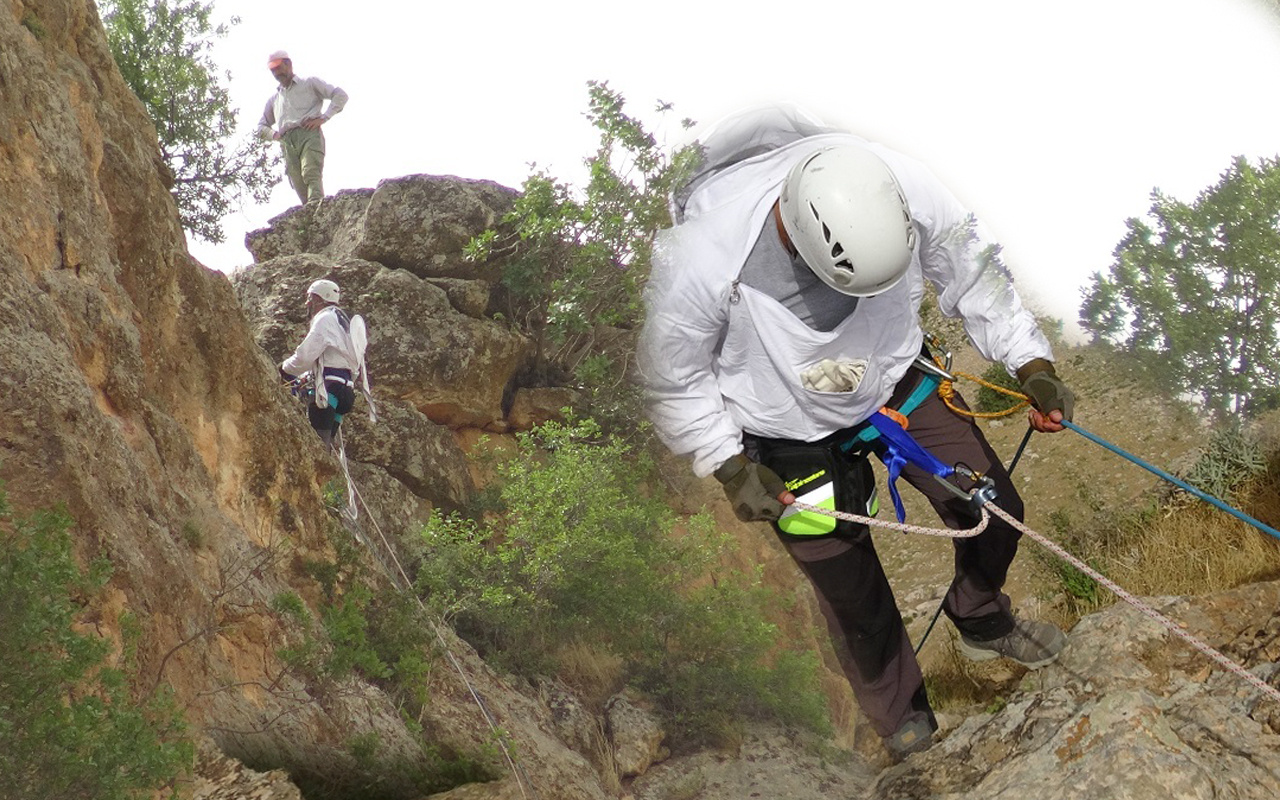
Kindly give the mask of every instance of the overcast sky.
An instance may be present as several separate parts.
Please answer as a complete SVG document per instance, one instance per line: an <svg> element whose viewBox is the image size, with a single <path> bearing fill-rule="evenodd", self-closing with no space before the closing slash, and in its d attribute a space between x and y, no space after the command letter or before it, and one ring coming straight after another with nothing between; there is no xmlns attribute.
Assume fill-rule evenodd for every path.
<svg viewBox="0 0 1280 800"><path fill-rule="evenodd" d="M298 74L318 76L345 89L352 97L345 111L327 124L326 192L374 186L381 180L408 174L456 175L519 186L533 161L563 178L576 179L596 140L585 118L587 80L604 80L628 98L629 108L677 138L681 116L708 123L743 106L782 100L926 162L997 234L1025 298L1041 309L1073 322L1088 275L1107 268L1128 217L1145 214L1153 187L1187 201L1217 179L1237 153L1255 158L1280 154L1280 26L1265 0L1081 0L1069 5L1010 0L790 0L769 10L690 0L607 3L594 0L464 3L323 0L214 0L214 18L242 20L215 49L247 135L276 85L264 64L270 50L288 49ZM250 205L224 220L229 242L216 247L193 241L192 253L207 265L224 271L252 263L242 237L298 202L285 181L266 205ZM658 99L675 104L667 124L649 113Z"/></svg>

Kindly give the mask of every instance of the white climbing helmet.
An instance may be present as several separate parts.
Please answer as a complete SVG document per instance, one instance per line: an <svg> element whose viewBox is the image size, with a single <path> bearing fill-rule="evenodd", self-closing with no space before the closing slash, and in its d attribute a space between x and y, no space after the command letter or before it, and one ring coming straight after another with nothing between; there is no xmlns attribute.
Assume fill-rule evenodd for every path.
<svg viewBox="0 0 1280 800"><path fill-rule="evenodd" d="M916 237L906 199L893 173L879 157L863 147L847 145L826 148L807 157L794 166L783 184L780 205L782 223L796 250L817 276L830 287L848 296L867 297L886 291L898 283L910 265Z"/></svg>
<svg viewBox="0 0 1280 800"><path fill-rule="evenodd" d="M315 281L307 288L307 296L315 295L327 303L339 303L340 290L337 284L331 280L323 279Z"/></svg>

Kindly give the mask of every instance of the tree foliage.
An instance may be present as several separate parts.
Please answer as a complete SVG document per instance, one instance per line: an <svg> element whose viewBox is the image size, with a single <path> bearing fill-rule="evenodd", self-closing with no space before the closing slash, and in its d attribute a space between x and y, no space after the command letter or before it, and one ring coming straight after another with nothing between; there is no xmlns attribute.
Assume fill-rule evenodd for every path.
<svg viewBox="0 0 1280 800"><path fill-rule="evenodd" d="M1263 159L1256 165L1239 156L1216 184L1203 191L1192 204L1183 203L1154 190L1149 220L1129 219L1127 233L1117 247L1109 275L1095 274L1079 315L1082 325L1098 339L1106 340L1149 360L1162 383L1174 392L1198 394L1213 412L1238 414L1280 405L1280 351L1277 326L1280 321L1280 160Z"/></svg>
<svg viewBox="0 0 1280 800"><path fill-rule="evenodd" d="M588 420L566 424L551 423L519 437L520 449L493 467L500 486L490 508L478 519L434 516L423 531L423 550L415 565L418 589L429 607L448 616L457 630L491 660L528 677L557 672L559 656L582 644L622 661L627 677L660 701L676 729L691 739L712 736L744 715L759 715L824 729L827 723L814 654L778 650L778 631L764 612L786 602L759 584L757 576L720 567L729 540L716 534L710 517L693 517L683 536L673 534L677 517L663 501L636 488L655 481L652 466L641 454Z"/></svg>
<svg viewBox="0 0 1280 800"><path fill-rule="evenodd" d="M27 517L11 518L0 490L0 624L0 771L4 784L0 794L12 800L56 798L94 798L118 800L156 796L154 790L169 786L193 757L192 745L182 739L184 728L179 715L164 698L133 698L125 670L108 664L109 641L74 630L83 597L91 596L107 578L106 567L97 563L86 576L71 555L68 518L59 512L41 512ZM132 649L127 635L123 661L128 662Z"/></svg>
<svg viewBox="0 0 1280 800"><path fill-rule="evenodd" d="M221 79L230 80L230 72L221 75L210 54L215 40L227 35L228 24L213 25L210 20L214 3L197 0L100 0L109 46L124 79L144 105L157 130L162 155L173 174L172 192L184 227L197 237L215 243L225 240L221 219L247 196L265 203L273 186L279 182L278 156L268 143L250 135L235 142L236 115Z"/></svg>
<svg viewBox="0 0 1280 800"><path fill-rule="evenodd" d="M618 380L623 367L617 356L633 349L633 341L609 354L601 343L611 332L636 330L642 317L641 291L649 270L654 235L670 223L666 200L671 188L689 174L698 155L692 146L669 152L638 118L625 112L626 98L603 82L589 82L589 108L585 116L600 134L598 150L586 160L587 183L578 188L540 169L523 182L521 196L498 230L490 230L472 242L468 250L473 258L504 257L504 283L510 295L510 313L535 339L546 365L562 368L591 384ZM658 113L670 111L668 104L658 104Z"/></svg>

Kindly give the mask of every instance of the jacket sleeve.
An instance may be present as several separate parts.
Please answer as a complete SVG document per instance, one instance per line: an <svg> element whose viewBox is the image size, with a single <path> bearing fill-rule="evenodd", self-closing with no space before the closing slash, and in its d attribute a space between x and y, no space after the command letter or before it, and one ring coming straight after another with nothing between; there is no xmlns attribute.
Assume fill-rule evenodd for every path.
<svg viewBox="0 0 1280 800"><path fill-rule="evenodd" d="M330 119L342 111L349 99L349 95L342 89L317 78L312 78L315 88L321 96L329 100L329 106L322 116L326 119Z"/></svg>
<svg viewBox="0 0 1280 800"><path fill-rule="evenodd" d="M1004 365L1011 375L1020 366L1036 358L1053 359L1051 348L1032 314L1023 305L1013 285L1012 277L1000 256L1000 248L971 213L923 165L913 164L909 170L911 183L917 189L908 196L913 218L924 226L920 255L923 273L936 287L941 311L949 317L959 316L971 341L986 359Z"/></svg>
<svg viewBox="0 0 1280 800"><path fill-rule="evenodd" d="M258 125L257 132L258 137L265 140L271 140L274 138L275 112L274 108L276 96L273 94L268 100L266 104L261 118Z"/></svg>
<svg viewBox="0 0 1280 800"><path fill-rule="evenodd" d="M741 430L726 408L713 369L716 350L727 326L730 286L718 286L701 278L672 241L677 237L669 236L658 247L654 269L646 291L647 314L639 345L638 361L644 387L647 411L661 440L677 455L691 455L695 474L704 477L741 449Z"/></svg>
<svg viewBox="0 0 1280 800"><path fill-rule="evenodd" d="M311 369L330 342L324 324L324 319L326 315L322 313L316 315L313 319L307 335L298 346L292 355L281 364L281 369L291 375L299 376Z"/></svg>

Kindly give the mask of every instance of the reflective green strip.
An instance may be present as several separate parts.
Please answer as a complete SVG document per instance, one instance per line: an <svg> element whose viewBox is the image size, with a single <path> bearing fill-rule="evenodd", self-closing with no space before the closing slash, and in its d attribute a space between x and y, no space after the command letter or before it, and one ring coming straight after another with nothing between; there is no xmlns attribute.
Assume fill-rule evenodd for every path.
<svg viewBox="0 0 1280 800"><path fill-rule="evenodd" d="M827 469L821 469L806 477L794 479L786 481L785 486L788 491L795 492L810 483L826 475Z"/></svg>
<svg viewBox="0 0 1280 800"><path fill-rule="evenodd" d="M830 533L835 530L837 520L833 517L798 509L793 506L786 509L777 524L783 532L794 535L817 535ZM802 495L797 496L798 501L830 511L835 511L834 482L829 481Z"/></svg>

